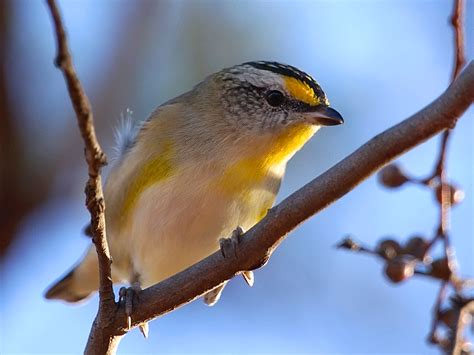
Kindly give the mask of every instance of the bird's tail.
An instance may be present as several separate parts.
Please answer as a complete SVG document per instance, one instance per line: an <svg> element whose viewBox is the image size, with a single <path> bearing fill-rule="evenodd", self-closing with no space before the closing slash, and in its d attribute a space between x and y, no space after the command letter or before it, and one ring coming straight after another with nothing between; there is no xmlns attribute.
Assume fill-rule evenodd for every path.
<svg viewBox="0 0 474 355"><path fill-rule="evenodd" d="M76 266L62 278L51 286L45 293L45 298L62 300L68 302L77 302L86 298L99 288L99 279L97 255L94 247L91 246L84 257L77 266Z"/></svg>

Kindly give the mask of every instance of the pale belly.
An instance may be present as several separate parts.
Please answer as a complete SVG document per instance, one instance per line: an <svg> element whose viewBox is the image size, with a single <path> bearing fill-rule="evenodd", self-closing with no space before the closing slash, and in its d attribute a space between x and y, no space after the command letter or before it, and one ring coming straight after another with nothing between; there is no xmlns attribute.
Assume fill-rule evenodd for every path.
<svg viewBox="0 0 474 355"><path fill-rule="evenodd" d="M120 235L110 238L112 258L115 250L125 250L130 263L126 269L117 269L121 263L117 263L115 272L122 279L130 282L136 276L143 287L148 287L185 269L218 250L220 238L229 237L234 229L239 226L246 230L253 226L273 204L277 188L263 188L261 184L243 189L241 193L228 195L209 183L192 178L180 180L174 179L156 184L145 191L139 200L127 228L120 231Z"/></svg>

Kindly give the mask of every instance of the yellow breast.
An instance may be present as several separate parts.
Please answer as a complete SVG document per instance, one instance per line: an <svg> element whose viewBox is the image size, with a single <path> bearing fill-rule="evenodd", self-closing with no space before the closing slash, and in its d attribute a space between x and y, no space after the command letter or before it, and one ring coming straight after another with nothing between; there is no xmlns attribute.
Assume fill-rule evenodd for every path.
<svg viewBox="0 0 474 355"><path fill-rule="evenodd" d="M261 149L257 149L255 154L242 159L229 167L223 175L219 184L220 188L227 193L232 194L243 192L251 187L262 183L264 179L269 178L281 179L284 172L284 165L312 136L316 132L317 128L313 126L305 124L298 124L288 128L276 136L269 139L265 147Z"/></svg>

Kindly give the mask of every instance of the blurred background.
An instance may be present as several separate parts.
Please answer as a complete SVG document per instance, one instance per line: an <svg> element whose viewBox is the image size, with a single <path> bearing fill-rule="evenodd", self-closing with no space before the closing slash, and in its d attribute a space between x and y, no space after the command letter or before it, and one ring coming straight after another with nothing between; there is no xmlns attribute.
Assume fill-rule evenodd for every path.
<svg viewBox="0 0 474 355"><path fill-rule="evenodd" d="M346 125L321 131L290 163L279 197L279 201L341 159L376 134L416 112L440 94L449 83L453 65L453 33L448 21L452 7L451 1L428 0L316 1L135 1L59 0L75 64L93 107L99 139L109 155L113 147L113 129L122 113L129 107L139 119L146 117L157 105L191 88L206 76L222 68L250 60L274 60L292 64L310 73L321 83L335 108L345 116ZM218 305L209 309L199 300L151 323L150 338L145 341L136 329L122 340L119 353L419 353L438 353L424 342L431 322L431 310L438 287L436 282L418 278L397 286L387 283L379 260L334 249L334 245L348 233L373 246L380 237L391 235L403 240L416 233L430 237L436 228L438 211L431 192L410 185L394 192L381 188L374 176L333 205L298 228L275 253L267 266L256 272L256 285L250 290L240 277L231 281ZM50 16L42 0L1 0L0 5L0 234L1 250L0 321L0 353L82 353L97 307L97 296L77 307L43 300L44 289L66 271L81 255L91 241L80 232L90 219L84 205L85 166L82 145L62 75L53 65L55 46ZM448 175L465 190L466 198L452 213L452 238L463 275L474 275L473 184L473 155L474 111L472 107L458 124L449 146ZM437 137L403 156L399 161L414 175L423 176L431 172L440 141ZM466 38L468 60L473 58L474 1L467 1Z"/></svg>

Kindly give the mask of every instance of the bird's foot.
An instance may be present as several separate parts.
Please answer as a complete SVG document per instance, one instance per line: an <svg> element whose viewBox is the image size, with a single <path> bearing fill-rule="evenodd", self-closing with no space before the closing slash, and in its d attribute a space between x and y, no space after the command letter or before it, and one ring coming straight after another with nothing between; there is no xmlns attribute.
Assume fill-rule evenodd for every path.
<svg viewBox="0 0 474 355"><path fill-rule="evenodd" d="M240 242L241 242L243 234L244 234L243 230L241 227L237 227L232 233L231 237L227 238L221 238L219 242L220 244L220 249L222 254L224 258L230 258L237 257L237 247Z"/></svg>
<svg viewBox="0 0 474 355"><path fill-rule="evenodd" d="M241 241L244 233L243 229L241 227L237 227L232 233L231 238L220 238L220 248L222 255L226 258L232 258L238 256L238 245ZM244 271L241 273L248 286L252 287L254 283L254 273L251 271Z"/></svg>
<svg viewBox="0 0 474 355"><path fill-rule="evenodd" d="M130 329L131 327L134 304L137 304L139 301L139 295L142 290L140 285L138 282L134 282L130 287L124 287L120 288L119 293L119 304L123 302L125 307L125 312L127 319L127 328ZM147 338L149 330L148 321L139 325L139 328L144 337Z"/></svg>

